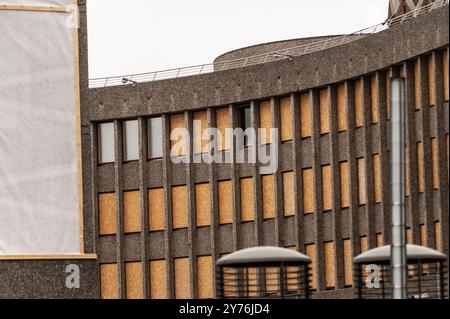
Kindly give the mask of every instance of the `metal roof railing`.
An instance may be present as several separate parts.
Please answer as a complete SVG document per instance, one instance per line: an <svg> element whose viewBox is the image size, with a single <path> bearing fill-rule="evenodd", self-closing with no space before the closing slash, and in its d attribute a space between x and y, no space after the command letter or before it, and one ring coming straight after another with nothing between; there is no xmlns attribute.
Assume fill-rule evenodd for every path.
<svg viewBox="0 0 450 319"><path fill-rule="evenodd" d="M394 17L376 25L345 35L319 40L315 42L270 52L237 59L206 64L165 70L152 72L89 79L89 88L97 88L113 86L125 85L131 82L123 81L126 79L140 83L198 75L254 65L270 62L286 58L292 58L306 54L342 45L385 30L401 24L420 15L425 14L449 4L449 0L439 0L411 11L400 16Z"/></svg>

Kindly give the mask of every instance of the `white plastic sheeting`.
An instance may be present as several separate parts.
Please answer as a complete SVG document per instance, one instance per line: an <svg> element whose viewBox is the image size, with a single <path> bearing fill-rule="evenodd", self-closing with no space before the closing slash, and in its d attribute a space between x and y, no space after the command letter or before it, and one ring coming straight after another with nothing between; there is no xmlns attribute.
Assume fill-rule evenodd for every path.
<svg viewBox="0 0 450 319"><path fill-rule="evenodd" d="M73 0L0 0L0 5L13 5L34 6L62 6L71 5L73 2Z"/></svg>
<svg viewBox="0 0 450 319"><path fill-rule="evenodd" d="M78 191L77 132L75 81L75 65L73 29L66 26L69 13L0 10L0 255L80 254L80 204ZM70 4L72 0L24 1L0 0L0 4L23 5L61 5Z"/></svg>

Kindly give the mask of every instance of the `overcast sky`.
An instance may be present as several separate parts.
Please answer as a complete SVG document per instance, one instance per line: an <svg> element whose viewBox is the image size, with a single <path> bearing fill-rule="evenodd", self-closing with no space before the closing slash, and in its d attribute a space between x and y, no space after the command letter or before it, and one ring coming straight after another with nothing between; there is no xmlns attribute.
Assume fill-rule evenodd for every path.
<svg viewBox="0 0 450 319"><path fill-rule="evenodd" d="M286 39L325 35L350 33L383 21L387 18L388 0L225 0L88 0L89 69L91 78L147 72L192 65L211 63L217 56L228 51L255 44Z"/></svg>

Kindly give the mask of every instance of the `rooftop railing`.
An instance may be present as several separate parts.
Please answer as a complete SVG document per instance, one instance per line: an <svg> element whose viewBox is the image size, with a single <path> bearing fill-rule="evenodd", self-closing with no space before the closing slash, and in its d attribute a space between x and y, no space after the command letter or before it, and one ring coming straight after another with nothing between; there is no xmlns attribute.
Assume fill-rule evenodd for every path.
<svg viewBox="0 0 450 319"><path fill-rule="evenodd" d="M270 52L237 59L206 64L165 70L152 72L89 79L89 88L97 88L124 85L131 83L151 82L161 80L192 76L238 68L270 62L282 59L289 59L306 54L342 45L351 42L356 41L362 38L402 24L407 21L420 15L428 13L434 10L448 5L449 0L439 0L411 11L402 15L394 17L376 25L345 35L320 40L310 43Z"/></svg>

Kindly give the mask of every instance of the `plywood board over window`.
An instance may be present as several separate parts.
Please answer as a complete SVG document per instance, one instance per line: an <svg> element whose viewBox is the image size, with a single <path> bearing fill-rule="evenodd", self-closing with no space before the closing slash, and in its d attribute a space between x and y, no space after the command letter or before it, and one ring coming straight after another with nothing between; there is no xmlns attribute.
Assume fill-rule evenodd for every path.
<svg viewBox="0 0 450 319"><path fill-rule="evenodd" d="M344 257L343 255L344 269L344 284L345 286L349 286L353 285L353 261L351 244L351 240L350 239L347 239L343 240L343 251Z"/></svg>
<svg viewBox="0 0 450 319"><path fill-rule="evenodd" d="M332 242L326 242L325 245L325 261L326 287L329 288L334 288L336 280L335 275L335 260L334 243Z"/></svg>
<svg viewBox="0 0 450 319"><path fill-rule="evenodd" d="M241 212L242 214L241 218L242 222L253 221L255 217L254 216L254 185L253 178L244 178L240 180L241 186Z"/></svg>
<svg viewBox="0 0 450 319"><path fill-rule="evenodd" d="M329 90L327 89L321 89L319 95L320 93L320 133L322 134L326 134L330 132L330 109Z"/></svg>
<svg viewBox="0 0 450 319"><path fill-rule="evenodd" d="M449 49L448 47L442 55L443 61L443 74L444 92L444 99L445 101L449 101Z"/></svg>
<svg viewBox="0 0 450 319"><path fill-rule="evenodd" d="M197 258L198 272L198 299L210 299L214 297L213 282L214 275L213 272L213 263L212 256L201 256Z"/></svg>
<svg viewBox="0 0 450 319"><path fill-rule="evenodd" d="M262 191L263 213L263 218L266 219L270 219L275 218L275 205L274 182L274 176L272 175L264 175L266 176L262 176Z"/></svg>
<svg viewBox="0 0 450 319"><path fill-rule="evenodd" d="M164 188L157 188L155 189L148 189L148 197L149 205L148 203L149 215L149 231L161 231L165 229L165 209Z"/></svg>
<svg viewBox="0 0 450 319"><path fill-rule="evenodd" d="M292 140L293 136L292 117L293 117L292 110L291 100L290 97L285 97L280 99L280 115L281 137L281 141L283 142L287 141Z"/></svg>
<svg viewBox="0 0 450 319"><path fill-rule="evenodd" d="M381 168L380 155L378 154L374 154L373 157L373 165L374 185L375 191L374 195L375 203L381 203L382 199L382 193L381 172Z"/></svg>
<svg viewBox="0 0 450 319"><path fill-rule="evenodd" d="M151 290L150 288L151 299L167 299L167 276L166 272L167 266L166 260L155 260L150 262L150 280Z"/></svg>
<svg viewBox="0 0 450 319"><path fill-rule="evenodd" d="M391 109L391 76L388 71L386 74L386 115L388 120L390 119Z"/></svg>
<svg viewBox="0 0 450 319"><path fill-rule="evenodd" d="M378 95L379 90L377 81L377 77L378 76L374 75L371 78L371 120L372 124L375 124L379 122L379 93Z"/></svg>
<svg viewBox="0 0 450 319"><path fill-rule="evenodd" d="M128 191L124 193L124 233L135 233L141 231L140 200L140 191Z"/></svg>
<svg viewBox="0 0 450 319"><path fill-rule="evenodd" d="M337 86L337 115L338 125L337 123L338 128L338 132L342 132L347 130L348 129L347 120L347 96L346 92L345 85L346 84L342 83Z"/></svg>
<svg viewBox="0 0 450 319"><path fill-rule="evenodd" d="M438 165L439 167L438 152L438 143L437 138L433 138L431 139L432 151L432 158L433 178L433 187L436 191L439 187L439 172Z"/></svg>
<svg viewBox="0 0 450 319"><path fill-rule="evenodd" d="M341 207L344 208L348 208L350 204L350 182L349 167L348 162L341 162L340 165L340 185Z"/></svg>
<svg viewBox="0 0 450 319"><path fill-rule="evenodd" d="M195 185L196 210L196 221L197 227L207 226L211 225L210 206L210 188L208 183L199 184Z"/></svg>
<svg viewBox="0 0 450 319"><path fill-rule="evenodd" d="M435 244L436 250L441 252L443 251L442 246L442 241L441 226L440 222L435 222Z"/></svg>
<svg viewBox="0 0 450 319"><path fill-rule="evenodd" d="M294 174L291 170L290 172L284 172L283 175L283 195L284 211L284 215L287 216L291 216L295 215L295 203L294 182Z"/></svg>
<svg viewBox="0 0 450 319"><path fill-rule="evenodd" d="M434 60L433 55L429 55L428 58L428 73L429 93L429 105L433 107L436 103L436 86L435 79Z"/></svg>
<svg viewBox="0 0 450 319"><path fill-rule="evenodd" d="M173 220L173 229L185 228L189 227L188 226L188 199L187 188L184 184L184 186L178 186L172 187L172 198Z"/></svg>
<svg viewBox="0 0 450 319"><path fill-rule="evenodd" d="M359 205L363 205L366 204L366 180L365 163L365 159L360 157L357 161L358 173L358 179Z"/></svg>
<svg viewBox="0 0 450 319"><path fill-rule="evenodd" d="M362 127L364 122L363 107L363 89L362 80L360 79L356 81L355 82L355 128Z"/></svg>
<svg viewBox="0 0 450 319"><path fill-rule="evenodd" d="M332 210L332 188L333 190L332 183L331 166L329 165L324 165L326 166L322 166L322 195L323 207L323 211L328 211Z"/></svg>
<svg viewBox="0 0 450 319"><path fill-rule="evenodd" d="M421 224L420 227L420 245L425 246L429 245L428 244L428 239L426 226L425 224Z"/></svg>
<svg viewBox="0 0 450 319"><path fill-rule="evenodd" d="M175 287L175 299L187 299L191 298L190 289L190 265L189 258L174 258L174 271L175 277L174 275Z"/></svg>
<svg viewBox="0 0 450 319"><path fill-rule="evenodd" d="M314 212L314 193L313 170L312 168L302 169L303 185L303 204L304 214L309 214Z"/></svg>
<svg viewBox="0 0 450 319"><path fill-rule="evenodd" d="M305 93L300 95L300 103L301 127L301 137L304 138L310 137L312 133L311 125L312 119L312 111L310 95L309 93Z"/></svg>
<svg viewBox="0 0 450 319"><path fill-rule="evenodd" d="M232 184L230 179L225 181L218 181L218 198L219 222L221 225L225 224L229 224L233 223L233 205Z"/></svg>
<svg viewBox="0 0 450 319"><path fill-rule="evenodd" d="M366 236L361 236L360 239L360 252L362 253L366 252L369 248L368 237Z"/></svg>
<svg viewBox="0 0 450 319"><path fill-rule="evenodd" d="M101 264L100 267L100 281L101 299L119 299L118 282L118 269L117 264Z"/></svg>
<svg viewBox="0 0 450 319"><path fill-rule="evenodd" d="M208 143L208 139L203 139L203 135L208 128L207 115L207 111L202 111L198 112L194 112L193 117L194 122L193 126L194 140L193 138L194 152L195 154L206 153L209 151Z"/></svg>
<svg viewBox="0 0 450 319"><path fill-rule="evenodd" d="M422 142L418 142L417 145L417 158L418 178L418 189L419 193L423 193L424 191L425 186L424 185L424 171L423 152L423 144Z"/></svg>
<svg viewBox="0 0 450 319"><path fill-rule="evenodd" d="M410 161L408 148L409 147L405 146L405 151L404 155L405 163L405 196L409 197L410 195Z"/></svg>
<svg viewBox="0 0 450 319"><path fill-rule="evenodd" d="M311 277L310 275L311 283L311 288L313 289L317 289L317 264L316 255L317 257L316 249L316 245L314 244L309 244L305 246L305 251L306 255L311 259L310 269L311 267Z"/></svg>
<svg viewBox="0 0 450 319"><path fill-rule="evenodd" d="M117 221L116 204L115 193L106 193L102 194L99 194L98 198L99 212L99 231L100 235L109 235L116 234L117 230Z"/></svg>
<svg viewBox="0 0 450 319"><path fill-rule="evenodd" d="M172 147L171 152L171 156L181 156L186 155L187 145L187 137L183 134L181 135L177 135L175 139L171 140L171 145ZM178 114L171 115L170 119L171 125L171 133L176 129L186 129L184 113L180 113ZM173 146L179 143L183 143L182 147L174 149Z"/></svg>
<svg viewBox="0 0 450 319"><path fill-rule="evenodd" d="M380 247L384 245L384 237L382 233L378 233L376 236L376 243L377 247Z"/></svg>
<svg viewBox="0 0 450 319"><path fill-rule="evenodd" d="M127 299L143 299L143 292L142 269L142 262L129 262L125 264L126 280L126 295Z"/></svg>
<svg viewBox="0 0 450 319"><path fill-rule="evenodd" d="M261 139L261 143L265 144L269 144L273 142L272 141L270 133L270 128L272 128L272 117L271 106L271 102L270 100L268 101L264 101L260 103L260 117Z"/></svg>
<svg viewBox="0 0 450 319"><path fill-rule="evenodd" d="M415 101L415 109L418 110L421 108L421 102L422 104L421 97L421 91L420 78L419 61L417 60L415 60L414 65L414 73Z"/></svg>
<svg viewBox="0 0 450 319"><path fill-rule="evenodd" d="M230 148L230 139L231 135L226 133L226 129L232 127L230 119L229 107L224 107L226 108L220 108L216 110L216 123L218 131L222 134L218 137L218 150L220 151L229 150Z"/></svg>

